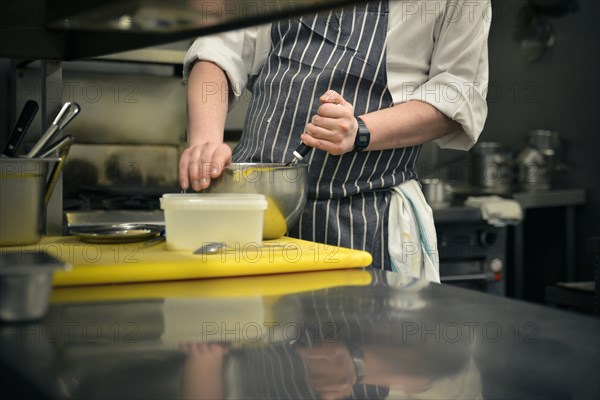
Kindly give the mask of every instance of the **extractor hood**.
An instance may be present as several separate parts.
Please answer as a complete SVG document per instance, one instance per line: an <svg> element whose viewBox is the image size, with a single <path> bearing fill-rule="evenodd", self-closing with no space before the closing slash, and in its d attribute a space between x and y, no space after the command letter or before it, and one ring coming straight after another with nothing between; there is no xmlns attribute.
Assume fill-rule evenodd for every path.
<svg viewBox="0 0 600 400"><path fill-rule="evenodd" d="M221 31L234 29L316 11L347 6L361 1L355 0L144 0L1 0L0 5L0 57L14 58L67 60L93 57L187 39Z"/></svg>

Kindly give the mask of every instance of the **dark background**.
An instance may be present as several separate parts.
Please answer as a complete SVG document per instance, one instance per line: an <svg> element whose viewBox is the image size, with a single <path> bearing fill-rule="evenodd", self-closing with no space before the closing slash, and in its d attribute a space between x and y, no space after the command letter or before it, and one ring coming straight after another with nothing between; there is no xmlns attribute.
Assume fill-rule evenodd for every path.
<svg viewBox="0 0 600 400"><path fill-rule="evenodd" d="M593 276L592 261L587 251L587 237L600 235L600 128L599 124L600 92L599 72L600 2L592 0L580 0L578 11L557 18L547 17L554 28L556 39L555 47L549 55L535 64L528 64L522 61L517 41L512 38L516 17L524 1L493 1L493 22L489 40L491 82L501 89L489 102L489 115L482 139L487 140L498 140L516 150L524 143L524 132L537 129L547 129L559 132L563 139L565 161L569 170L557 176L557 184L564 187L585 188L588 203L577 210L577 253L578 279L591 280ZM556 237L565 232L558 220L562 220L561 210L548 209L528 214L527 228L535 226L535 236L527 233L526 240L533 245L526 248L526 260L525 268L532 267L534 275L561 275L546 270L545 266L561 258L552 255L552 249L558 249L554 242ZM541 249L533 253L531 249Z"/></svg>
<svg viewBox="0 0 600 400"><path fill-rule="evenodd" d="M577 246L577 276L579 280L593 280L592 260L587 250L587 237L600 236L600 72L600 41L600 2L593 0L578 0L578 10L560 17L545 17L554 29L556 40L554 48L536 63L526 63L521 55L520 42L515 39L514 31L525 0L492 0L492 24L489 40L490 82L488 97L489 114L480 141L498 141L516 153L525 145L525 135L528 131L541 129L559 132L563 141L564 157L568 170L556 176L556 187L584 188L586 192L586 205L577 208L576 220ZM543 290L543 284L565 279L561 269L565 259L561 238L565 233L563 208L550 208L527 213L526 228L526 285L528 290L537 291ZM438 155L442 163L464 156L459 152L443 150Z"/></svg>

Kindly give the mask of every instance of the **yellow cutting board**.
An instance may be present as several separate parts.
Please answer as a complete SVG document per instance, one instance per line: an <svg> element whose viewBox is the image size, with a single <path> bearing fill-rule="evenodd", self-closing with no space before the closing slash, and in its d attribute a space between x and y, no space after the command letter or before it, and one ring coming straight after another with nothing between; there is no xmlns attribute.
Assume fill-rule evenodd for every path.
<svg viewBox="0 0 600 400"><path fill-rule="evenodd" d="M95 244L85 243L74 237L46 237L39 244L17 248L21 250L42 250L71 265L71 270L54 272L54 286L66 286L165 281L259 275L367 267L372 263L372 256L366 252L284 237L276 240L264 242L262 247L255 245L211 255L195 255L190 252L173 251L167 250L165 243L145 247L143 242L124 244Z"/></svg>
<svg viewBox="0 0 600 400"><path fill-rule="evenodd" d="M56 303L100 302L107 301L158 299L171 298L213 298L252 297L261 296L265 302L269 298L309 291L313 291L342 286L365 286L371 284L372 276L367 270L348 269L291 274L282 274L245 277L234 277L226 279L207 279L165 282L156 282L110 285L58 287L52 291L51 302Z"/></svg>

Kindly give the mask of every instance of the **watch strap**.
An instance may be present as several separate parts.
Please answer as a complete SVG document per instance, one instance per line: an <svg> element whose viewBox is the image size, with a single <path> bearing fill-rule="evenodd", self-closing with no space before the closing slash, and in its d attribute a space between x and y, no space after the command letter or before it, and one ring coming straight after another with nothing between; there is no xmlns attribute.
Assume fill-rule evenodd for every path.
<svg viewBox="0 0 600 400"><path fill-rule="evenodd" d="M355 139L353 152L360 152L366 149L370 142L370 134L369 130L364 122L360 117L355 117L358 124L358 127Z"/></svg>
<svg viewBox="0 0 600 400"><path fill-rule="evenodd" d="M361 349L351 344L348 348L350 354L353 362L356 374L356 382L359 383L365 376L365 367L364 354Z"/></svg>

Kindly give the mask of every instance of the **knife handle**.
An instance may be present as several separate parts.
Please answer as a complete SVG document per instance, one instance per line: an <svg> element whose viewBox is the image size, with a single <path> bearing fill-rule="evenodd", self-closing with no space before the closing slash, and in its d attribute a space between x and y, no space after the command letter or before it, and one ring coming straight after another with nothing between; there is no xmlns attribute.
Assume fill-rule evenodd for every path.
<svg viewBox="0 0 600 400"><path fill-rule="evenodd" d="M37 112L39 108L38 103L32 100L28 100L25 104L21 113L13 129L3 152L6 155L10 157L15 157L17 150L21 143Z"/></svg>

